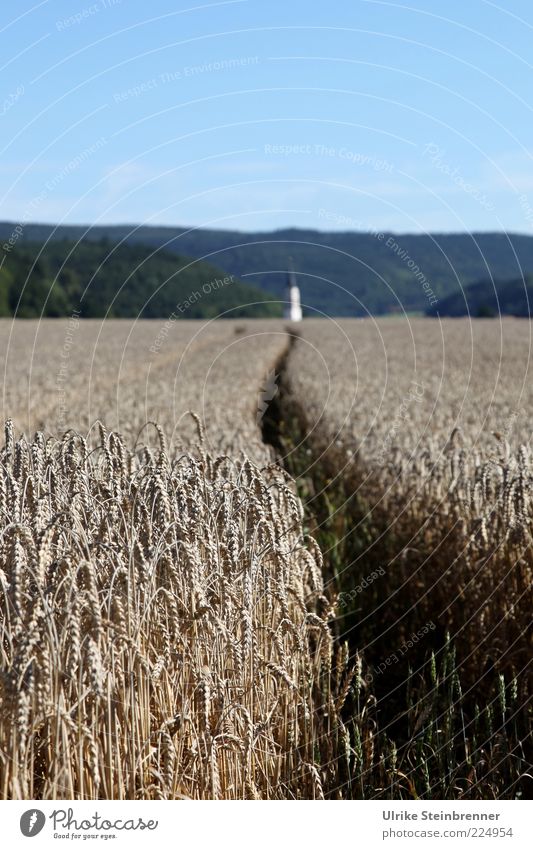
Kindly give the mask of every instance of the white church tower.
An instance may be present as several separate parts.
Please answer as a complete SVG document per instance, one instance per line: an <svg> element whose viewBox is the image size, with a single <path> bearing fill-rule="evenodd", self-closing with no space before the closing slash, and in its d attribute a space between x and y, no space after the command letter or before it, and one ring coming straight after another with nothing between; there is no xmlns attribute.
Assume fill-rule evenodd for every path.
<svg viewBox="0 0 533 849"><path fill-rule="evenodd" d="M289 260L289 269L285 291L284 300L284 318L289 321L298 322L302 320L302 313L299 288L297 284L292 262L292 257Z"/></svg>

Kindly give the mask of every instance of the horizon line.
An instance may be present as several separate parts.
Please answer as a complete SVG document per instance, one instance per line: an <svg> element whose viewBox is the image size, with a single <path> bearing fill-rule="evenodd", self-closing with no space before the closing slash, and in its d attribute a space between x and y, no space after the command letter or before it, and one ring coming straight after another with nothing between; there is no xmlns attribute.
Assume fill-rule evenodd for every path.
<svg viewBox="0 0 533 849"><path fill-rule="evenodd" d="M280 233L290 231L312 232L334 234L372 235L381 233L399 236L462 236L495 235L533 237L533 232L499 229L445 230L424 230L418 231L371 228L363 229L323 229L298 225L289 225L275 228L256 230L244 230L236 228L220 228L203 225L157 224L146 224L135 222L97 223L89 224L85 222L66 222L62 223L41 221L28 221L23 223L14 219L0 219L0 226L5 225L27 227L49 227L57 231L61 228L81 228L87 231L104 228L129 228L138 232L141 228L154 229L181 230L185 232L194 232L195 230L221 232L229 232L247 235Z"/></svg>

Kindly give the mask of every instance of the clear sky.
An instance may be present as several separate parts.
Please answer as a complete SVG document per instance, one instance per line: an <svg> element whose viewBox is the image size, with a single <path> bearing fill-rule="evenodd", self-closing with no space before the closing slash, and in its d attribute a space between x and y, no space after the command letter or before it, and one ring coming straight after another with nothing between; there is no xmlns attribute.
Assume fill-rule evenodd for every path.
<svg viewBox="0 0 533 849"><path fill-rule="evenodd" d="M84 223L140 223L259 230L293 226L334 230L373 229L403 231L503 230L533 233L533 53L533 5L530 0L446 0L414 0L410 3L352 0L315 3L310 0L239 0L232 2L109 0L20 0L3 6L0 28L1 103L0 108L0 218L21 221Z"/></svg>

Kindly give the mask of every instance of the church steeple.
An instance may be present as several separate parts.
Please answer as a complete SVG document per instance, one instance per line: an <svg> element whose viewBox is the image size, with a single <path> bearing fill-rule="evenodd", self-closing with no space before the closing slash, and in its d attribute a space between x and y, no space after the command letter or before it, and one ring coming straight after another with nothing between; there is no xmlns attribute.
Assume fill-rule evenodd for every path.
<svg viewBox="0 0 533 849"><path fill-rule="evenodd" d="M297 322L302 320L302 312L300 298L300 292L297 283L292 260L292 257L289 257L289 268L287 278L284 301L284 319Z"/></svg>

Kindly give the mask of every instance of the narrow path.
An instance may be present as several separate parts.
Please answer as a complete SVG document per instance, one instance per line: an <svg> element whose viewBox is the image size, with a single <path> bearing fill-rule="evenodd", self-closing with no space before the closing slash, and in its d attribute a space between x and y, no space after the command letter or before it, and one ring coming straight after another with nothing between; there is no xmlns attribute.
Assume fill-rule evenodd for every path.
<svg viewBox="0 0 533 849"><path fill-rule="evenodd" d="M292 351L299 337L299 333L288 325L287 330L287 343L285 348L275 365L274 369L275 391L271 399L265 399L266 407L261 423L262 438L264 443L273 447L281 465L289 471L285 458L287 447L287 441L290 437L288 427L290 416L286 403L286 375L288 362Z"/></svg>

